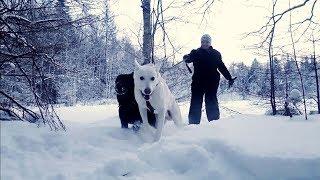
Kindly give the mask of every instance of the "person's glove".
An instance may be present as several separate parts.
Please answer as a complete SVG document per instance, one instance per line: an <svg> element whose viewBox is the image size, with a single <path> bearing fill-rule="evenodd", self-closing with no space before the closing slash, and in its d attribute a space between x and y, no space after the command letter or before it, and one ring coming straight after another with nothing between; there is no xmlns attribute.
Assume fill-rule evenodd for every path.
<svg viewBox="0 0 320 180"><path fill-rule="evenodd" d="M187 54L183 56L183 60L186 61L191 57L189 56L191 55Z"/></svg>
<svg viewBox="0 0 320 180"><path fill-rule="evenodd" d="M231 78L231 80L229 80L229 87L230 89L233 85L236 78L237 80L237 77L233 77L235 78Z"/></svg>

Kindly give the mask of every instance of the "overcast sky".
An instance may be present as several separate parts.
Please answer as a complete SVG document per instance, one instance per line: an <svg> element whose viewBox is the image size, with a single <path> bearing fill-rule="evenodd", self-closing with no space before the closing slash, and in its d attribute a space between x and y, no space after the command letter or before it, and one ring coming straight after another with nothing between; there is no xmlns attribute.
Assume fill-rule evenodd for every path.
<svg viewBox="0 0 320 180"><path fill-rule="evenodd" d="M188 22L171 22L166 25L166 29L175 47L181 50L175 55L175 62L180 61L183 54L187 54L191 50L199 47L201 35L207 33L211 35L213 40L212 45L222 53L223 59L226 64L234 62L244 62L249 65L256 56L250 51L244 49L244 46L249 45L254 41L247 39L242 39L243 34L257 29L266 21L266 17L270 12L271 4L272 0L225 0L215 1L210 13L206 15L207 21L203 21L201 25L202 14L195 14L194 10L202 1L196 1L200 3L191 7L177 8L169 8L164 17L168 18L173 16L182 18L182 20ZM110 6L115 16L115 21L121 37L126 36L132 41L134 45L139 45L137 35L142 38L142 13L140 0L119 0L115 1L111 1ZM162 32L158 30L157 37L158 45L162 40ZM173 0L163 0L163 8L167 7ZM156 49L158 56L163 56L163 49ZM167 41L167 54L173 54ZM307 8L300 10L300 14L308 14ZM287 2L282 1L282 8L287 8ZM315 12L320 12L320 5L317 4ZM175 6L179 6L183 0L176 1ZM292 0L292 4L302 2L298 0ZM259 60L266 62L267 59L260 57Z"/></svg>

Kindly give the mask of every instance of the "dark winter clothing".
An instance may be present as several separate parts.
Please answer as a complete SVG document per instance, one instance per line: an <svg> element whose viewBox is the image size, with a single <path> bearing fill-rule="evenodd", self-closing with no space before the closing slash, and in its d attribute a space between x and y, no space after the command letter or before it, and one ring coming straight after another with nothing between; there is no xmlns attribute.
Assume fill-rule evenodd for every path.
<svg viewBox="0 0 320 180"><path fill-rule="evenodd" d="M206 50L206 49L199 48L196 50L192 50L190 54L185 56L185 62L188 63L193 63L194 68L193 81L197 81L204 84L215 82L216 80L220 79L220 73L216 70L220 69L219 70L227 80L232 80L232 78L229 72L226 67L222 61L221 54L216 50L211 47L210 48Z"/></svg>
<svg viewBox="0 0 320 180"><path fill-rule="evenodd" d="M209 121L214 120L218 120L220 116L217 97L217 92L219 84L220 78L220 74L218 71L218 69L229 82L233 82L231 75L222 61L221 54L216 50L211 47L209 49L205 49L199 48L196 50L192 50L190 54L184 56L185 63L193 63L194 69L194 73L192 77L191 91L192 91L190 108L189 113L189 124L200 124L202 101L203 103L203 96L205 96L206 110L207 116Z"/></svg>
<svg viewBox="0 0 320 180"><path fill-rule="evenodd" d="M193 82L192 81L191 90L191 101L189 113L189 124L198 124L200 123L201 115L201 111L203 99L204 94L205 96L206 113L209 121L214 120L218 120L220 117L219 108L218 106L217 91L219 84L219 82L212 83L211 85L206 86L202 86Z"/></svg>

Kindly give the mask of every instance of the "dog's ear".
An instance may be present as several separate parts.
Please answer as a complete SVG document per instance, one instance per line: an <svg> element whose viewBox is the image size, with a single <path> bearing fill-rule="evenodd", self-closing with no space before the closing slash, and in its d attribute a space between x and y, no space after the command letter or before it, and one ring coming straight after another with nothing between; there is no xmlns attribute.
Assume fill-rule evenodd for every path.
<svg viewBox="0 0 320 180"><path fill-rule="evenodd" d="M139 64L137 60L134 60L135 70L140 69L141 65Z"/></svg>
<svg viewBox="0 0 320 180"><path fill-rule="evenodd" d="M161 76L160 72L158 70L157 73L158 78L162 77Z"/></svg>
<svg viewBox="0 0 320 180"><path fill-rule="evenodd" d="M158 73L159 71L160 73L161 64L159 63L155 64L153 64L153 65Z"/></svg>
<svg viewBox="0 0 320 180"><path fill-rule="evenodd" d="M153 68L155 68L155 69L158 73L160 69L160 64L158 63L159 64L155 64L151 62L147 64L149 66Z"/></svg>

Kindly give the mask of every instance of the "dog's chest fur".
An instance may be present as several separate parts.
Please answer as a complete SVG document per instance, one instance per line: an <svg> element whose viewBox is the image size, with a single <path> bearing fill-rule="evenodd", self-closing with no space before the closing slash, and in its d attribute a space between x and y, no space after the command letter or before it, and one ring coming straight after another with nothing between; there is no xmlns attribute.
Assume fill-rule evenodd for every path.
<svg viewBox="0 0 320 180"><path fill-rule="evenodd" d="M155 102L156 101L152 99L148 102L150 102L151 107L148 107L147 102L145 102L145 107L146 105L147 109L151 110L152 109L154 114L158 114L163 110L165 114L165 118L166 120L170 120L172 118L172 114L168 108L164 106L160 106L159 108L159 104Z"/></svg>

